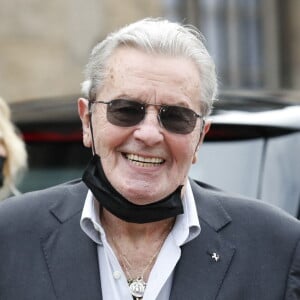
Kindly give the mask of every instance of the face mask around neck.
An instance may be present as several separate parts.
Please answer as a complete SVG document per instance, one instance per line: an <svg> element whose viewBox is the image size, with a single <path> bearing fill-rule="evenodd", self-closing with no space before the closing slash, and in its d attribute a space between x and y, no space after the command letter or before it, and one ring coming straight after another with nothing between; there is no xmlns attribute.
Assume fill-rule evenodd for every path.
<svg viewBox="0 0 300 300"><path fill-rule="evenodd" d="M135 204L129 201L117 191L114 188L107 179L103 169L100 157L95 154L89 163L83 175L82 179L102 206L114 215L127 222L136 223L146 223L153 222L173 217L183 213L183 207L181 197L181 193L182 185L178 187L175 191L163 199L150 204L140 205Z"/></svg>

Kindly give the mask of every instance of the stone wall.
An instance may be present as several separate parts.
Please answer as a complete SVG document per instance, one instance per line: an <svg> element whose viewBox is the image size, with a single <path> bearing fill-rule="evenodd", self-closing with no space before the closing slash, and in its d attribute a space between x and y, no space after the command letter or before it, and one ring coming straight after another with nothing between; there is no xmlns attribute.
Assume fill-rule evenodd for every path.
<svg viewBox="0 0 300 300"><path fill-rule="evenodd" d="M48 1L32 0L0 0L0 95L8 101L22 101L27 99L58 96L79 93L80 83L83 79L82 72L92 46L104 37L106 33L134 20L149 16L162 16L161 1L157 0L152 1L144 0L55 0Z"/></svg>
<svg viewBox="0 0 300 300"><path fill-rule="evenodd" d="M33 0L0 0L0 95L8 101L22 101L27 99L59 96L80 93L80 83L83 78L82 72L92 46L109 32L123 25L144 17L151 16L156 17L164 15L164 6L169 9L166 13L171 14L171 0L53 0L49 1ZM284 88L300 90L300 0L287 0L281 3L285 13L283 38L280 47L282 51L281 80ZM192 22L191 17L186 17L186 22Z"/></svg>

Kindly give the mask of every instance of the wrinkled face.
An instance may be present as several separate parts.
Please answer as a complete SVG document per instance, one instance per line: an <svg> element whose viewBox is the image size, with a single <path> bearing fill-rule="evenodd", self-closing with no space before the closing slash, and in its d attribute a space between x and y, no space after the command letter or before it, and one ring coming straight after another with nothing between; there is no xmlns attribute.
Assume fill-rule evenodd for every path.
<svg viewBox="0 0 300 300"><path fill-rule="evenodd" d="M92 108L92 121L96 153L100 156L106 176L113 186L130 201L139 204L145 204L159 200L171 193L180 185L185 184L190 166L195 161L196 149L200 142L201 120L198 118L195 130L188 134L177 134L168 131L159 124L157 117L159 107L148 105L146 116L139 124L129 127L120 127L109 123L106 117L107 104L94 104ZM185 58L159 55L151 55L136 49L123 47L115 51L108 62L108 72L102 87L97 93L97 100L108 101L120 98L154 104L176 105L189 108L200 114L200 79L197 69L191 61ZM79 113L83 124L83 139L85 146L91 147L92 143L88 113L87 99L80 98L78 102ZM203 131L205 133L210 125L206 125Z"/></svg>

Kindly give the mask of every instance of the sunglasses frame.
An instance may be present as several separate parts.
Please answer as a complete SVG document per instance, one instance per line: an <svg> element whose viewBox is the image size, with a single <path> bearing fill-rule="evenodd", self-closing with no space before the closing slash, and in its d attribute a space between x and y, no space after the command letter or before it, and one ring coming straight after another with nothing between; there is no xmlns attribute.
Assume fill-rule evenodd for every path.
<svg viewBox="0 0 300 300"><path fill-rule="evenodd" d="M91 115L91 105L94 104L105 104L109 106L110 105L115 101L116 101L120 100L129 102L134 104L138 106L137 107L141 108L141 112L145 111L144 112L143 117L138 122L127 125L123 125L115 123L107 116L108 121L112 124L117 126L124 127L129 127L134 126L140 123L145 117L146 113L146 109L148 106L152 106L159 107L159 110L157 116L160 125L168 131L173 133L182 134L188 134L192 132L195 128L196 126L196 119L198 118L203 121L202 122L202 126L204 126L205 121L203 116L197 113L191 109L186 107L179 106L173 105L155 104L149 103L145 103L134 100L122 99L123 98L119 98L108 101L94 100L88 100L89 102L89 111ZM193 127L189 129L186 131L175 130L171 128L171 129L163 123L165 122L165 121L161 119L161 117L162 113L166 111L166 109L171 108L173 107L186 110L190 112L193 117L195 118ZM108 109L106 113L107 115L108 113Z"/></svg>

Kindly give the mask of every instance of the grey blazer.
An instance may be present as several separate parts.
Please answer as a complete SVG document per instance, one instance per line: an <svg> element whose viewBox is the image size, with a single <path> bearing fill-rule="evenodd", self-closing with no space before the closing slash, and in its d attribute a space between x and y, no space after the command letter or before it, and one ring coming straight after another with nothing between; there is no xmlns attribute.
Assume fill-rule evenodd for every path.
<svg viewBox="0 0 300 300"><path fill-rule="evenodd" d="M267 300L300 299L300 223L280 210L258 201L245 199L229 195L201 183L191 182L199 215L202 233L194 240L182 247L182 256L176 267L170 300ZM102 300L96 245L81 231L79 223L87 188L80 180L41 191L33 192L6 200L0 204L0 300L52 300L56 299L67 300Z"/></svg>

